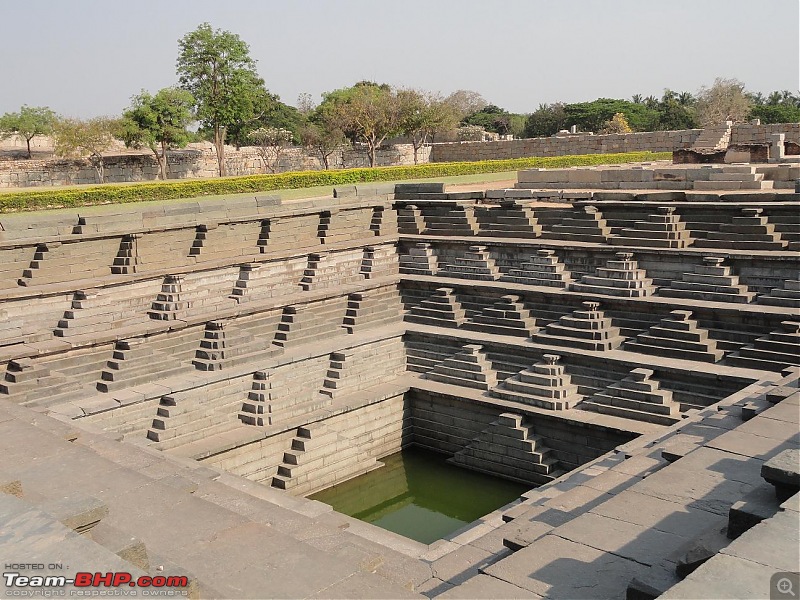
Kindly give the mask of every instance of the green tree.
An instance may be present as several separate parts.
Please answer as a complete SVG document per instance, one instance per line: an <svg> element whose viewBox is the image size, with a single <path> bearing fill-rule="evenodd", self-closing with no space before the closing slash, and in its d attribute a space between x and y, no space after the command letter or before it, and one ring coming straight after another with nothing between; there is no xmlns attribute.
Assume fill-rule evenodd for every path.
<svg viewBox="0 0 800 600"><path fill-rule="evenodd" d="M263 96L264 83L255 70L255 61L249 56L249 46L236 35L227 31L213 30L208 23L203 23L196 30L185 35L179 42L180 52L177 62L177 71L181 86L193 94L196 101L196 114L202 125L211 132L217 156L220 177L225 175L224 148L227 129L252 120L257 112L256 104Z"/></svg>
<svg viewBox="0 0 800 600"><path fill-rule="evenodd" d="M108 151L115 142L115 132L119 131L120 125L119 121L105 117L98 117L89 120L69 119L62 119L57 121L54 127L53 133L55 144L55 155L63 157L84 156L88 157L97 174L98 183L104 183L104 158L103 153Z"/></svg>
<svg viewBox="0 0 800 600"><path fill-rule="evenodd" d="M623 113L633 131L651 131L655 129L658 122L658 100L652 97L648 97L640 104L624 100L616 99L600 98L590 102L578 103L565 105L564 110L567 117L565 126L577 125L580 130L596 132L600 131L609 120L617 113Z"/></svg>
<svg viewBox="0 0 800 600"><path fill-rule="evenodd" d="M330 113L330 118L340 124L340 129L352 140L361 142L366 145L371 168L375 166L377 149L387 137L399 133L402 129L402 110L397 95L388 85L369 82L360 82L352 87L333 91L325 94L321 107Z"/></svg>
<svg viewBox="0 0 800 600"><path fill-rule="evenodd" d="M438 96L416 90L403 90L398 93L402 121L401 132L410 139L414 152L414 163L418 165L418 153L437 133L455 128L458 122L458 116L452 106Z"/></svg>
<svg viewBox="0 0 800 600"><path fill-rule="evenodd" d="M711 87L702 87L697 95L697 113L700 124L704 127L723 123L730 120L736 123L744 122L750 113L752 102L745 92L745 86L741 81L734 79L727 79L717 78Z"/></svg>
<svg viewBox="0 0 800 600"><path fill-rule="evenodd" d="M25 139L27 146L27 158L32 158L30 141L37 135L50 135L57 120L56 114L47 107L31 107L23 105L19 112L3 114L0 118L0 140L16 134Z"/></svg>
<svg viewBox="0 0 800 600"><path fill-rule="evenodd" d="M551 104L541 104L538 109L529 115L525 122L523 135L526 137L544 137L553 135L567 127L567 115L564 103L555 103Z"/></svg>
<svg viewBox="0 0 800 600"><path fill-rule="evenodd" d="M130 147L147 147L152 151L159 164L160 179L166 180L168 173L166 154L167 149L185 147L192 137L186 129L193 119L192 108L194 104L194 98L188 91L175 88L165 88L152 95L143 90L140 94L132 98L131 107L124 112L120 128L119 137Z"/></svg>

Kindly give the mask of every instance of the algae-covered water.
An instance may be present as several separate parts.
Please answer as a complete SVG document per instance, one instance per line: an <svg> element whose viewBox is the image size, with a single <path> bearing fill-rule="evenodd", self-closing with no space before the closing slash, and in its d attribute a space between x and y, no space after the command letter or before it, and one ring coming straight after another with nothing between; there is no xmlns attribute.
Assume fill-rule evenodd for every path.
<svg viewBox="0 0 800 600"><path fill-rule="evenodd" d="M447 463L446 457L440 454L413 447L380 460L385 466L356 478L314 494L310 498L330 505L337 511L423 543L429 544L450 534L468 524L517 498L531 487L525 485L467 470Z"/></svg>

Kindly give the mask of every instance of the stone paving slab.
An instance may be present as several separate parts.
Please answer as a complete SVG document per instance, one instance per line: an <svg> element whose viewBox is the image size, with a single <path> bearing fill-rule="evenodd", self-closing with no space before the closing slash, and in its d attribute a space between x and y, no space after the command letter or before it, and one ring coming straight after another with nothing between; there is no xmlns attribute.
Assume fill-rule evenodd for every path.
<svg viewBox="0 0 800 600"><path fill-rule="evenodd" d="M437 596L439 598L454 600L492 600L515 599L534 599L546 597L514 585L496 577L481 574L474 578Z"/></svg>
<svg viewBox="0 0 800 600"><path fill-rule="evenodd" d="M590 510L592 514L600 515L665 532L685 538L690 538L698 532L712 526L724 527L728 517L693 508L687 504L677 503L646 495L633 490L629 490Z"/></svg>
<svg viewBox="0 0 800 600"><path fill-rule="evenodd" d="M722 554L752 561L772 568L777 571L797 571L800 564L800 519L790 511L779 513L757 525L745 533L721 551Z"/></svg>
<svg viewBox="0 0 800 600"><path fill-rule="evenodd" d="M770 578L775 573L775 569L751 561L724 555L716 557L702 565L685 579L665 592L659 598L666 600L676 599L695 600L701 598L705 600L750 600L756 598L765 599L770 597Z"/></svg>
<svg viewBox="0 0 800 600"><path fill-rule="evenodd" d="M540 595L553 598L590 599L618 597L631 578L643 575L648 568L643 564L553 535L547 535L533 546L520 550L509 557L485 569L487 574ZM604 574L601 578L596 577L598 573Z"/></svg>
<svg viewBox="0 0 800 600"><path fill-rule="evenodd" d="M597 514L589 513L578 517L553 531L553 535L641 563L649 565L657 564L665 554L670 554L686 542L685 538L656 529Z"/></svg>

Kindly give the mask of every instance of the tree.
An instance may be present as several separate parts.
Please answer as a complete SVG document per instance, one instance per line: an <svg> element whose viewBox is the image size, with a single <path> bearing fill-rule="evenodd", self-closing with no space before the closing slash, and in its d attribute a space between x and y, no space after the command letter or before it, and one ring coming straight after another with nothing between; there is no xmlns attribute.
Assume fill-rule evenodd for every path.
<svg viewBox="0 0 800 600"><path fill-rule="evenodd" d="M265 171L272 173L276 173L281 158L287 149L291 147L293 135L291 131L284 129L270 127L268 128L261 127L249 133L249 137L255 144L258 152L265 166Z"/></svg>
<svg viewBox="0 0 800 600"><path fill-rule="evenodd" d="M249 46L237 36L227 31L213 30L208 23L203 23L196 30L185 35L179 42L180 52L177 62L177 72L182 87L192 93L196 101L196 114L202 125L211 132L217 156L220 177L225 175L224 148L227 129L240 123L252 120L256 112L255 104L263 95L264 83L255 70L255 62L249 55Z"/></svg>
<svg viewBox="0 0 800 600"><path fill-rule="evenodd" d="M330 167L330 157L345 146L347 142L338 113L332 104L308 109L307 119L300 130L300 138L302 145L317 155L327 171Z"/></svg>
<svg viewBox="0 0 800 600"><path fill-rule="evenodd" d="M461 120L481 110L489 104L482 95L477 92L469 90L457 90L445 98L443 101L452 107Z"/></svg>
<svg viewBox="0 0 800 600"><path fill-rule="evenodd" d="M610 120L606 122L600 132L603 134L622 134L631 133L632 130L624 114L622 113L616 113Z"/></svg>
<svg viewBox="0 0 800 600"><path fill-rule="evenodd" d="M61 119L55 124L53 132L55 144L55 154L62 157L83 156L87 155L97 174L98 183L104 183L104 158L103 153L108 151L115 141L114 132L120 130L119 121L105 117L98 117L86 121L75 119Z"/></svg>
<svg viewBox="0 0 800 600"><path fill-rule="evenodd" d="M191 138L186 128L193 119L192 110L194 98L188 91L175 88L165 88L157 92L154 96L143 90L138 96L133 97L131 107L124 112L119 134L127 147L147 147L152 151L158 161L161 180L167 180L168 169L166 154L168 148L185 147Z"/></svg>
<svg viewBox="0 0 800 600"><path fill-rule="evenodd" d="M524 132L526 117L522 115L510 113L503 109L495 105L489 104L478 111L468 116L460 122L464 125L476 125L481 127L485 130L504 135L512 134L521 136Z"/></svg>
<svg viewBox="0 0 800 600"><path fill-rule="evenodd" d="M735 79L727 79L717 78L710 88L702 87L697 95L697 114L701 125L705 127L731 121L735 123L744 122L750 113L752 103L745 93L745 87L743 83Z"/></svg>
<svg viewBox="0 0 800 600"><path fill-rule="evenodd" d="M539 108L528 116L525 125L523 135L526 137L541 137L550 136L566 128L567 124L567 116L564 103L555 103L553 104L540 104Z"/></svg>
<svg viewBox="0 0 800 600"><path fill-rule="evenodd" d="M387 137L400 132L402 127L402 113L397 95L388 85L381 85L371 82L359 82L353 87L333 91L324 95L323 110L329 111L330 118L340 124L341 130L353 140L362 142L366 145L371 168L375 166L377 149Z"/></svg>
<svg viewBox="0 0 800 600"><path fill-rule="evenodd" d="M405 90L397 93L400 106L402 123L401 130L411 141L414 152L414 163L418 164L418 155L419 149L425 146L439 132L455 128L458 122L458 116L453 108L438 96L415 90Z"/></svg>
<svg viewBox="0 0 800 600"><path fill-rule="evenodd" d="M766 98L761 94L749 95L754 104L748 118L759 118L764 124L781 123L795 123L800 122L800 94L794 94L787 90L771 92Z"/></svg>
<svg viewBox="0 0 800 600"><path fill-rule="evenodd" d="M31 140L38 135L50 135L57 120L56 114L47 107L30 107L24 104L18 113L7 113L0 117L0 140L16 134L26 140L27 148L27 159L32 158L31 147Z"/></svg>

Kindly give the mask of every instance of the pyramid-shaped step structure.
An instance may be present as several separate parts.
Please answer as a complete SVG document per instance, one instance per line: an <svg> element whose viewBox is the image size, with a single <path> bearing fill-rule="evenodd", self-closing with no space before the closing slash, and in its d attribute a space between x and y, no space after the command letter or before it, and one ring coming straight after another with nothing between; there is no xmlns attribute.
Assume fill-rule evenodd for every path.
<svg viewBox="0 0 800 600"><path fill-rule="evenodd" d="M758 304L795 308L800 308L800 280L785 280L782 288L774 288L767 294L759 296L757 300Z"/></svg>
<svg viewBox="0 0 800 600"><path fill-rule="evenodd" d="M476 214L479 224L479 236L497 237L535 238L541 235L542 229L530 207L517 204L513 199L500 201L500 207L476 207Z"/></svg>
<svg viewBox="0 0 800 600"><path fill-rule="evenodd" d="M96 384L96 389L101 392L108 392L132 386L157 380L187 372L187 368L177 359L164 352L156 351L152 345L147 343L147 339L133 339L116 341L112 356L101 373L101 378Z"/></svg>
<svg viewBox="0 0 800 600"><path fill-rule="evenodd" d="M308 385L309 374L302 370L295 369L289 374L285 373L277 374L271 370L254 372L251 387L241 407L238 417L241 422L248 425L260 426L271 425L324 408L330 404L331 400L329 396L324 396Z"/></svg>
<svg viewBox="0 0 800 600"><path fill-rule="evenodd" d="M313 253L308 255L308 263L300 283L302 290L307 291L360 282L364 280L364 275L360 272L363 259L363 251L354 251L323 253Z"/></svg>
<svg viewBox="0 0 800 600"><path fill-rule="evenodd" d="M610 239L611 231L606 221L596 207L587 205L573 212L572 216L564 218L560 224L553 225L550 231L542 234L543 238L571 241L577 241L599 243L605 243Z"/></svg>
<svg viewBox="0 0 800 600"><path fill-rule="evenodd" d="M625 343L624 349L632 352L713 363L723 358L724 351L718 349L715 341L710 339L707 331L698 327L697 322L691 319L692 311L677 310L670 313L668 317L661 320L659 325L653 326L645 333L639 334L635 339Z"/></svg>
<svg viewBox="0 0 800 600"><path fill-rule="evenodd" d="M560 356L552 354L544 354L541 361L505 380L498 386L490 390L490 395L504 399L551 410L561 410L568 409L581 399L576 385L572 384L570 376L565 372L564 365L559 364Z"/></svg>
<svg viewBox="0 0 800 600"><path fill-rule="evenodd" d="M421 208L426 227L423 233L430 235L453 236L474 236L478 230L478 224L472 207L455 204L439 204L435 205L425 205Z"/></svg>
<svg viewBox="0 0 800 600"><path fill-rule="evenodd" d="M721 257L704 257L702 265L695 266L693 272L683 274L681 280L675 280L667 287L660 288L658 292L659 296L709 301L743 303L750 303L755 296L755 292L749 292L746 285L739 284L739 276L732 274L732 268L723 264L725 259Z"/></svg>
<svg viewBox="0 0 800 600"><path fill-rule="evenodd" d="M368 328L379 327L384 325L399 324L401 320L402 306L399 293L395 285L382 288L349 294L347 308L343 322L343 326L349 334Z"/></svg>
<svg viewBox="0 0 800 600"><path fill-rule="evenodd" d="M760 190L773 188L773 181L768 181L764 179L764 174L757 172L757 167L746 165L735 165L731 166L723 166L722 170L710 172L708 180L696 180L693 186L695 190Z"/></svg>
<svg viewBox="0 0 800 600"><path fill-rule="evenodd" d="M305 276L308 261L299 257L265 263L246 263L239 265L239 274L228 297L239 303L243 303L258 299L269 298L296 293L301 279Z"/></svg>
<svg viewBox="0 0 800 600"><path fill-rule="evenodd" d="M382 206L377 206L372 208L372 216L370 222L369 228L375 236L393 235L398 233L398 223L396 210L387 209Z"/></svg>
<svg viewBox="0 0 800 600"><path fill-rule="evenodd" d="M551 449L547 447L542 437L534 433L532 426L524 424L522 415L513 413L501 413L498 418L447 461L462 467L495 475L500 474L515 480L535 485L548 483L564 473Z"/></svg>
<svg viewBox="0 0 800 600"><path fill-rule="evenodd" d="M304 305L284 307L280 322L272 344L287 348L306 343L347 333L342 327L343 320L346 310L347 297L338 297L326 301Z"/></svg>
<svg viewBox="0 0 800 600"><path fill-rule="evenodd" d="M425 222L420 209L416 205L411 204L397 208L397 225L399 234L410 234L417 235L422 234L425 229Z"/></svg>
<svg viewBox="0 0 800 600"><path fill-rule="evenodd" d="M53 333L58 337L66 337L107 331L112 328L117 329L143 323L148 320L145 311L153 292L145 285L126 286L125 293L119 288L108 288L101 290L79 290L74 293L70 309L66 310Z"/></svg>
<svg viewBox="0 0 800 600"><path fill-rule="evenodd" d="M521 297L516 295L508 295L503 297L491 306L484 309L463 325L463 329L501 335L508 335L527 338L536 330L535 319L531 317L529 310L525 309Z"/></svg>
<svg viewBox="0 0 800 600"><path fill-rule="evenodd" d="M307 426L298 428L297 432L277 469L277 473L271 477L271 485L276 488L286 490L297 496L305 496L360 475L381 466L376 459L365 454L351 440L332 430L325 423L314 423Z"/></svg>
<svg viewBox="0 0 800 600"><path fill-rule="evenodd" d="M443 327L457 328L466 321L466 315L452 288L438 288L430 298L424 300L417 305L413 306L405 316L406 321L427 325L433 325Z"/></svg>
<svg viewBox="0 0 800 600"><path fill-rule="evenodd" d="M646 271L638 267L637 261L633 259L633 253L621 252L616 254L616 259L608 261L606 267L599 267L594 275L585 275L579 282L570 284L570 290L585 293L627 297L644 297L652 294L654 290L652 280L646 277Z"/></svg>
<svg viewBox="0 0 800 600"><path fill-rule="evenodd" d="M781 250L787 247L788 242L782 240L780 233L775 232L775 225L768 223L767 217L762 215L763 211L761 208L744 208L741 212L741 216L733 217L732 223L721 224L719 231L708 231L706 238L697 240L695 247L712 248L729 248L745 250Z"/></svg>
<svg viewBox="0 0 800 600"><path fill-rule="evenodd" d="M398 259L395 245L372 246L365 246L363 249L363 255L360 270L360 274L367 279L374 279L378 277L384 277L399 274L399 268Z"/></svg>
<svg viewBox="0 0 800 600"><path fill-rule="evenodd" d="M147 313L151 319L160 320L177 320L189 307L189 303L183 297L183 292L182 288L184 279L182 276L174 275L166 275L163 280L160 292L152 303L150 309Z"/></svg>
<svg viewBox="0 0 800 600"><path fill-rule="evenodd" d="M684 248L692 244L692 239L689 232L686 228L686 224L680 221L680 217L675 211L675 207L658 207L656 214L648 215L646 221L635 221L632 228L623 228L618 235L611 238L611 244L620 245L646 247Z"/></svg>
<svg viewBox="0 0 800 600"><path fill-rule="evenodd" d="M417 243L410 247L407 254L401 254L399 258L400 272L405 274L433 276L437 273L438 269L437 256L429 243Z"/></svg>
<svg viewBox="0 0 800 600"><path fill-rule="evenodd" d="M581 404L582 409L636 420L668 425L678 422L680 418L679 404L672 399L672 392L660 389L660 384L652 378L654 372L648 369L637 368L621 381L611 385L604 390L584 400Z"/></svg>
<svg viewBox="0 0 800 600"><path fill-rule="evenodd" d="M728 363L737 366L775 371L780 371L790 366L800 365L800 321L783 321L780 328L766 336L755 340L752 346L746 346L727 358Z"/></svg>
<svg viewBox="0 0 800 600"><path fill-rule="evenodd" d="M491 363L480 345L470 345L465 346L455 355L446 359L424 375L425 378L442 383L487 390L497 384L496 375L492 368Z"/></svg>
<svg viewBox="0 0 800 600"><path fill-rule="evenodd" d="M491 281L496 279L496 268L494 260L485 246L479 246L470 246L463 256L458 256L447 259L440 269L439 274L450 277Z"/></svg>
<svg viewBox="0 0 800 600"><path fill-rule="evenodd" d="M586 350L605 351L619 347L623 340L618 327L614 327L610 318L606 318L600 309L598 302L588 301L582 303L582 308L560 318L558 322L548 324L545 330L541 330L533 336L533 342L557 346L578 348Z"/></svg>
<svg viewBox="0 0 800 600"><path fill-rule="evenodd" d="M196 369L203 371L213 371L232 367L237 365L263 359L280 351L274 344L266 347L263 339L258 339L248 331L233 324L218 320L214 320L206 323L204 334L199 347L192 362Z"/></svg>
<svg viewBox="0 0 800 600"><path fill-rule="evenodd" d="M570 274L559 260L554 250L548 249L539 249L536 255L528 262L523 262L520 269L509 269L508 273L500 277L500 281L505 281L522 284L562 288L566 287L572 280Z"/></svg>

